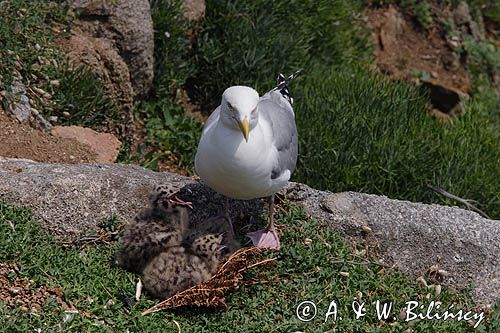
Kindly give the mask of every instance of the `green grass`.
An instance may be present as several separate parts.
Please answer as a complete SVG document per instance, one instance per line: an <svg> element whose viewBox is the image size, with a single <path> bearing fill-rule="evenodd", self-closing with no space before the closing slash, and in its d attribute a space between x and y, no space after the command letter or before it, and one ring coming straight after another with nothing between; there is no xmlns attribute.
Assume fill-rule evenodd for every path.
<svg viewBox="0 0 500 333"><path fill-rule="evenodd" d="M156 91L156 96L160 98L175 96L176 90L183 86L188 78L195 72L194 63L190 56L191 43L190 39L190 35L194 33L196 27L184 18L182 8L182 1L178 0L150 0L152 17L154 24L155 52L155 80L154 84Z"/></svg>
<svg viewBox="0 0 500 333"><path fill-rule="evenodd" d="M461 197L477 200L482 209L494 218L500 218L500 184L497 177L500 163L498 149L500 142L489 114L491 105L475 99L467 105L468 112L451 124L441 125L425 112L425 99L411 86L391 81L363 69L349 68L327 70L321 67L299 80L292 87L295 92L296 102L295 108L300 139L300 157L295 179L316 188L327 189L335 192L350 190L386 195L390 197L414 201L458 204L443 199L427 188L425 184L433 184Z"/></svg>
<svg viewBox="0 0 500 333"><path fill-rule="evenodd" d="M49 299L42 309L35 313L23 313L16 308L8 308L0 302L0 315L3 319L1 332L25 332L40 329L55 332L107 332L176 330L173 320L177 321L185 332L289 332L300 330L311 332L366 332L401 332L410 327L416 332L469 332L469 325L463 321L416 321L409 324L401 320L382 322L376 318L373 302L377 300L384 302L394 301L394 315L399 316L399 310L407 301L420 299L430 293L430 300L440 300L445 307L453 303L457 309L475 309L466 291L458 294L446 289L438 296L397 272L367 262L353 255L352 251L338 235L319 222L308 218L302 209L288 206L287 213L278 216L278 223L286 226L282 238L283 249L278 253L268 253L278 258L275 267L259 272L259 277L263 283L242 288L232 294L228 300L229 308L225 311L213 311L187 308L158 313L145 317L140 316L141 311L153 305L153 301L147 298L129 312L124 308L120 294L121 288L132 298L136 276L112 265L113 257L118 244L80 247L62 248L49 236L42 232L33 221L29 211L0 203L0 231L3 237L0 241L0 262L16 262L20 267L20 275L34 280L35 286L62 287L65 301L80 312L68 315L53 299ZM304 300L314 301L318 308L318 317L309 323L300 322L295 315L296 307ZM496 312L489 313L477 332L494 332L500 328L500 312L497 307ZM359 293L367 308L367 315L362 319L356 320L350 306ZM332 300L339 302L339 312L343 318L335 323L331 318L325 324L324 317ZM117 220L102 225L107 230L116 230ZM307 246L303 242L306 237L313 241ZM339 272L348 272L349 276L342 276Z"/></svg>
<svg viewBox="0 0 500 333"><path fill-rule="evenodd" d="M232 85L249 85L261 91L265 91L274 87L277 72L289 73L302 68L306 74L311 63L335 64L360 63L369 63L373 57L368 42L368 34L362 23L361 3L349 1L271 1L259 0L250 2L219 0L207 1L207 10L203 30L200 34L194 49L197 72L195 76L188 81L188 85L197 102L208 112L220 103L220 97L225 88Z"/></svg>
<svg viewBox="0 0 500 333"><path fill-rule="evenodd" d="M181 7L181 1L154 0L151 4L151 11L154 23L155 51L155 71L154 93L149 99L136 103L134 110L135 115L144 123L145 135L145 142L134 151L124 150L119 159L121 162L136 163L155 171L162 160L168 160L180 170L184 170L189 174L194 174L193 160L202 127L201 121L197 118L185 114L182 104L184 97L182 91L187 79L195 73L194 62L190 53L191 47L190 36L197 27L184 19Z"/></svg>
<svg viewBox="0 0 500 333"><path fill-rule="evenodd" d="M63 69L58 71L56 76L60 83L59 88L54 90L54 103L52 108L46 112L48 116L58 116L59 120L59 124L68 125L77 125L89 127L102 130L105 129L112 129L120 121L125 121L120 117L118 107L114 101L107 97L101 84L87 68L82 66L76 68L72 68L68 65L64 65ZM65 116L66 111L70 116Z"/></svg>

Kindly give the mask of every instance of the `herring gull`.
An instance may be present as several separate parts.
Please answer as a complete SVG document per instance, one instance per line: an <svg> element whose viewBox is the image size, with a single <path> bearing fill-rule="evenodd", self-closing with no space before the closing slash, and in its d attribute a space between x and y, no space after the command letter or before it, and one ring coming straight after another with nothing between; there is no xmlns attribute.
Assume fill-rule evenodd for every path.
<svg viewBox="0 0 500 333"><path fill-rule="evenodd" d="M274 194L286 186L296 165L298 150L298 140L294 112L292 106L293 102L288 89L288 83L300 73L298 71L286 78L280 73L278 77L278 85L273 89L261 97L253 88L245 86L233 86L226 89L223 94L221 103L209 117L204 126L195 159L195 170L205 184L217 192L225 196L225 211L228 218L228 198L246 200L268 197L269 207L269 224L265 229L246 234L257 247L280 249L279 237L275 228L273 216L274 206Z"/></svg>

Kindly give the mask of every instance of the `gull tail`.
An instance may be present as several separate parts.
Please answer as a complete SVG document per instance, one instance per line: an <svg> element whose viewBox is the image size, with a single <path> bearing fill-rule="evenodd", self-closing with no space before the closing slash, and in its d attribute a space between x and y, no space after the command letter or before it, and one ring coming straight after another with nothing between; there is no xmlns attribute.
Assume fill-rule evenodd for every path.
<svg viewBox="0 0 500 333"><path fill-rule="evenodd" d="M279 91L285 99L287 99L291 106L292 104L293 106L293 99L290 94L288 86L291 81L292 80L298 76L301 72L299 69L287 77L286 78L283 74L279 73L277 79L277 86L270 91Z"/></svg>

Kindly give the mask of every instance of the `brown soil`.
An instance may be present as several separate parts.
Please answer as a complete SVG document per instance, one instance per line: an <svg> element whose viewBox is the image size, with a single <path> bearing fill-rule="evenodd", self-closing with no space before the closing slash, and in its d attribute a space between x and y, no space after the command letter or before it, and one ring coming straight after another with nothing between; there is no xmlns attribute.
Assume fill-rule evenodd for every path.
<svg viewBox="0 0 500 333"><path fill-rule="evenodd" d="M163 159L159 161L158 160L157 171L160 172L167 172L179 174L179 175L188 176L188 174L186 170L178 168L174 161L171 159Z"/></svg>
<svg viewBox="0 0 500 333"><path fill-rule="evenodd" d="M372 30L372 35L376 49L376 56L377 64L381 71L388 75L393 79L400 79L416 81L411 72L418 71L424 71L431 75L432 79L437 81L444 85L454 87L464 91L469 91L470 77L465 66L448 45L441 27L433 24L427 31L422 31L408 15L402 14L400 10L395 7L390 6L379 8L369 8L366 12L369 26ZM443 18L451 15L447 7L439 8Z"/></svg>
<svg viewBox="0 0 500 333"><path fill-rule="evenodd" d="M0 263L0 298L6 306L19 308L22 312L35 311L44 306L48 297L53 297L58 304L69 310L73 310L63 301L63 290L60 288L54 288L50 289L43 285L36 288L33 287L34 282L28 279L19 276L19 267L14 263Z"/></svg>
<svg viewBox="0 0 500 333"><path fill-rule="evenodd" d="M0 109L0 157L21 158L28 159L40 162L59 163L87 163L96 161L96 154L92 151L90 147L79 142L74 139L59 138L47 133L34 129L29 126L18 123L16 119L7 115L4 111Z"/></svg>

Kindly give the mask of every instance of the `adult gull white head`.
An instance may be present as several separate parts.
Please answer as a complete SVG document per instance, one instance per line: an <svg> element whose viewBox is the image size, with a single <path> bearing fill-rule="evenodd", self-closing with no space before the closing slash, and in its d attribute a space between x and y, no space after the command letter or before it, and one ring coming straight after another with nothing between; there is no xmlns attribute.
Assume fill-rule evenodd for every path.
<svg viewBox="0 0 500 333"><path fill-rule="evenodd" d="M220 105L210 116L204 126L195 159L195 169L200 178L211 188L229 198L246 200L264 197L269 197L269 226L265 229L247 234L256 246L276 249L280 248L279 237L274 226L273 214L274 194L286 186L296 165L298 150L298 144L294 113L292 106L293 101L288 90L288 83L299 74L297 72L286 78L279 74L277 87L260 97L253 88L244 86L232 86L224 91ZM226 216L228 217L228 204L226 199Z"/></svg>

